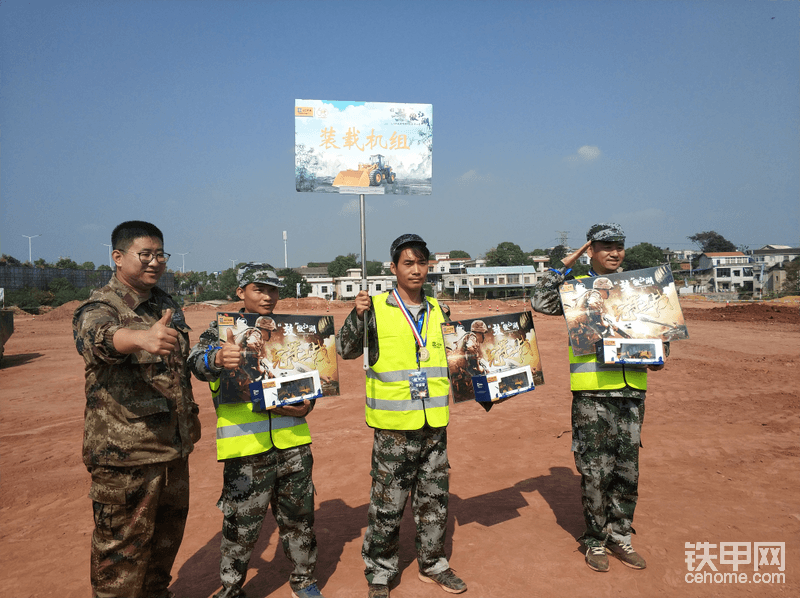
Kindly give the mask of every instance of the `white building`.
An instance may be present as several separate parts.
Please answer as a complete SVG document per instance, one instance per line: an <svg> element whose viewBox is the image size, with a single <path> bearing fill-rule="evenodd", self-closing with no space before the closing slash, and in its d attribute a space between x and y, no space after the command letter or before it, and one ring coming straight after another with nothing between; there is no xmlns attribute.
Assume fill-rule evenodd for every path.
<svg viewBox="0 0 800 598"><path fill-rule="evenodd" d="M537 271L536 266L517 266L466 268L465 273L447 274L442 277L442 290L450 293L463 295L469 292L470 287L475 294L492 298L503 297L529 291L536 284L544 269L541 263L541 269Z"/></svg>
<svg viewBox="0 0 800 598"><path fill-rule="evenodd" d="M733 252L712 252L700 254L699 267L695 270L701 289L707 292L731 292L754 291L754 270L751 258L739 251Z"/></svg>

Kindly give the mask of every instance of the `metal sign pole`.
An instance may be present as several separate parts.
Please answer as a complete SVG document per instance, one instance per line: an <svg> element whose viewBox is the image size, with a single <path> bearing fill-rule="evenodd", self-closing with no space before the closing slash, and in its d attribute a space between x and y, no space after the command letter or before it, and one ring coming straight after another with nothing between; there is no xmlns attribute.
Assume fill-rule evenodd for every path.
<svg viewBox="0 0 800 598"><path fill-rule="evenodd" d="M360 217L361 239L362 282L361 285L361 290L368 291L367 271L366 248L365 208L365 194L360 194ZM369 355L368 332L368 328L367 311L364 318L363 360L363 368L365 371L369 369Z"/></svg>

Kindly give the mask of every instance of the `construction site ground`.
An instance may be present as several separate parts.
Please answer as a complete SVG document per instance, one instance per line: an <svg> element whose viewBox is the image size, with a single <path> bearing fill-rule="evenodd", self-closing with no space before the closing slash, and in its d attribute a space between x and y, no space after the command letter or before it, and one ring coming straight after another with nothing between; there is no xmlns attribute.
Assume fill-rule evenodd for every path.
<svg viewBox="0 0 800 598"><path fill-rule="evenodd" d="M533 316L546 383L495 407L488 414L475 403L452 405L448 432L451 469L451 500L446 549L452 566L470 587L465 595L476 598L537 597L613 597L800 596L800 314L796 302L729 305L682 302L691 339L674 342L665 370L650 375L633 546L648 560L646 570L631 570L613 558L609 573L595 573L586 567L577 540L583 530L579 479L570 450L570 399L564 318ZM71 329L72 303L36 317L18 311L0 375L0 595L8 597L89 597L89 547L93 524L87 472L81 460L84 396L83 360L74 349ZM342 396L321 399L309 419L313 440L319 585L327 598L365 597L367 590L360 551L367 518L372 431L364 423L363 361L339 361ZM179 598L207 598L219 589L218 567L222 517L215 505L221 489L222 465L215 460L215 417L208 386L195 380L194 392L201 409L203 436L191 457L191 505L185 536L174 567L172 589ZM250 598L289 597L289 563L281 549L274 518L267 517L251 564L245 589ZM778 549L755 570L754 563L738 565L735 582L710 575L700 584L687 564L686 544L713 543L711 563L719 573L734 573L734 565L719 562L720 543L733 542L743 549L758 543L784 543L782 569ZM392 598L442 597L442 590L417 580L413 522L408 512L401 531L401 573ZM332 313L338 330L352 305L310 300L282 300L277 313ZM453 303L454 320L528 309L524 302ZM194 342L216 314L212 306L192 306L186 313Z"/></svg>

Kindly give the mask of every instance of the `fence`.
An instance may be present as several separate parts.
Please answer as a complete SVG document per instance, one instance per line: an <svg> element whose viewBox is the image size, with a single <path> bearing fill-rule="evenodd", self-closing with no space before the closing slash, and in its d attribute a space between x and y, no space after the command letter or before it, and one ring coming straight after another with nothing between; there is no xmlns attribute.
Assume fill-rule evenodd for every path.
<svg viewBox="0 0 800 598"><path fill-rule="evenodd" d="M0 267L0 288L5 288L6 292L21 289L26 287L44 290L49 290L50 283L57 278L64 278L76 288L99 288L105 285L110 279L114 271L106 270L83 270L25 267L9 266L11 267ZM165 272L160 279L158 286L167 293L174 294L175 290L175 281L173 272Z"/></svg>

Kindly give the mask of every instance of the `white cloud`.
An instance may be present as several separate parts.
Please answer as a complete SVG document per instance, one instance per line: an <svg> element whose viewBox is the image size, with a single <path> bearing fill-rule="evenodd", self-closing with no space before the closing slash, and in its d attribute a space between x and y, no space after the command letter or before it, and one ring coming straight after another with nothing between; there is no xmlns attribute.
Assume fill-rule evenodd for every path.
<svg viewBox="0 0 800 598"><path fill-rule="evenodd" d="M565 160L571 162L593 162L603 155L602 154L601 150L595 146L584 145L578 149L576 154L565 157Z"/></svg>
<svg viewBox="0 0 800 598"><path fill-rule="evenodd" d="M455 180L461 185L468 185L476 183L485 182L491 182L491 174L479 174L476 170L472 169L462 175Z"/></svg>

